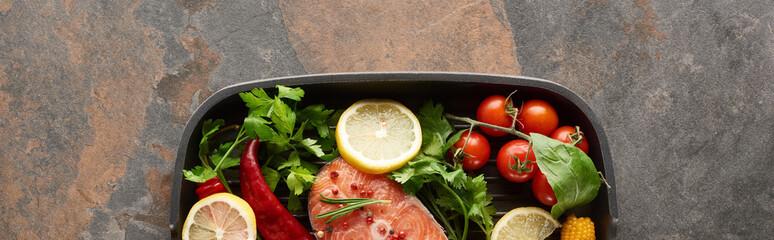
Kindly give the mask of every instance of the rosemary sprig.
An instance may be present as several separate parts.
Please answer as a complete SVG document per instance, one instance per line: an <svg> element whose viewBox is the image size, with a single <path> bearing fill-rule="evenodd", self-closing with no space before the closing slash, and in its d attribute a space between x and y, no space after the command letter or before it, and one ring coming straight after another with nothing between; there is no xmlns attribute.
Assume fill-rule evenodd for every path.
<svg viewBox="0 0 774 240"><path fill-rule="evenodd" d="M320 194L323 199L320 200L321 202L331 204L346 204L346 206L341 208L324 213L314 216L316 219L331 217L326 223L327 224L333 221L338 218L354 211L365 206L377 203L389 203L392 201L386 200L381 200L366 198L350 198L332 199Z"/></svg>

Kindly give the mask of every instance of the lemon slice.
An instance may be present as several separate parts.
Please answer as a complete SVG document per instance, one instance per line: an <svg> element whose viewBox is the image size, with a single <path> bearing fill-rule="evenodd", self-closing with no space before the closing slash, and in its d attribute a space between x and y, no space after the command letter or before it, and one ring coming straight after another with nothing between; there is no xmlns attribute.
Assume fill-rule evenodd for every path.
<svg viewBox="0 0 774 240"><path fill-rule="evenodd" d="M556 228L561 227L559 222L552 218L551 214L542 208L532 207L520 207L512 210L503 216L497 223L493 229L491 240L518 240L522 239L537 240L541 240L546 238L551 235Z"/></svg>
<svg viewBox="0 0 774 240"><path fill-rule="evenodd" d="M422 142L421 130L419 122L415 115L407 108L397 101L384 99L365 99L355 103L343 112L337 124L336 139L340 154L347 162L359 170L367 173L378 174L389 172L398 169L419 153Z"/></svg>
<svg viewBox="0 0 774 240"><path fill-rule="evenodd" d="M228 240L256 239L257 235L255 214L252 209L246 201L230 193L217 193L198 201L191 209L185 221L182 232L182 240L189 240L207 239Z"/></svg>

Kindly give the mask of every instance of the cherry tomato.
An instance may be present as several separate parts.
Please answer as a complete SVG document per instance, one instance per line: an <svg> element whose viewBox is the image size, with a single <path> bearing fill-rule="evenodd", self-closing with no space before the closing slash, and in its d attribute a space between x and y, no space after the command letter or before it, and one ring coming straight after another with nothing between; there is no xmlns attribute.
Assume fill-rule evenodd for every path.
<svg viewBox="0 0 774 240"><path fill-rule="evenodd" d="M535 197L542 203L548 206L552 206L557 203L557 199L554 192L552 188L549 184L545 175L538 169L536 169L535 174L532 180L532 190Z"/></svg>
<svg viewBox="0 0 774 240"><path fill-rule="evenodd" d="M477 110L477 120L481 122L503 127L510 128L513 123L513 118L505 112L506 101L506 97L499 95L492 95L483 100L480 104ZM481 127L481 130L488 135L493 136L502 136L508 133L505 132L485 127Z"/></svg>
<svg viewBox="0 0 774 240"><path fill-rule="evenodd" d="M557 128L558 124L558 116L554 108L548 103L542 100L535 99L524 102L517 116L518 123L517 124L522 132L528 134L533 133L539 133L547 136Z"/></svg>
<svg viewBox="0 0 774 240"><path fill-rule="evenodd" d="M520 183L525 182L531 179L537 169L534 152L530 148L528 160L526 158L527 163L525 165L525 159L527 155L527 151L529 148L529 142L519 139L513 140L505 144L499 151L497 157L497 166L499 171L503 177L510 181ZM519 159L518 164L514 157L514 156Z"/></svg>
<svg viewBox="0 0 774 240"><path fill-rule="evenodd" d="M469 139L465 148L463 152L471 156L465 157L462 161L462 166L463 170L467 171L479 169L485 165L489 158L491 149L488 141L483 135L476 132L470 132L470 138L468 138L468 134L469 130L462 133L460 139L452 146L458 149L464 147L466 139ZM450 151L450 153L453 157L453 152Z"/></svg>
<svg viewBox="0 0 774 240"><path fill-rule="evenodd" d="M575 127L567 126L561 126L555 130L550 136L550 138L558 140L562 142L569 143L573 142L569 135L573 134L577 131ZM588 154L589 149L589 145L584 136L580 142L575 145L577 148L581 149L584 153ZM582 131L581 134L582 137Z"/></svg>

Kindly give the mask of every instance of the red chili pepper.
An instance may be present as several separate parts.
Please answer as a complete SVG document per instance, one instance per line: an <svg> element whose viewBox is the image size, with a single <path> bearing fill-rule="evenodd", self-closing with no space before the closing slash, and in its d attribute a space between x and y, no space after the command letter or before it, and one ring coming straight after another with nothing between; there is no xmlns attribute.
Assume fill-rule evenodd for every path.
<svg viewBox="0 0 774 240"><path fill-rule="evenodd" d="M257 161L257 152L261 142L254 140L249 140L244 150L240 163L240 185L244 200L250 205L254 212L256 217L257 228L264 239L271 240L314 240L314 238L296 218L282 205L266 183Z"/></svg>
<svg viewBox="0 0 774 240"><path fill-rule="evenodd" d="M199 198L200 199L202 199L216 193L226 192L225 188L221 182L217 177L214 177L202 183L197 183L198 187L195 191Z"/></svg>

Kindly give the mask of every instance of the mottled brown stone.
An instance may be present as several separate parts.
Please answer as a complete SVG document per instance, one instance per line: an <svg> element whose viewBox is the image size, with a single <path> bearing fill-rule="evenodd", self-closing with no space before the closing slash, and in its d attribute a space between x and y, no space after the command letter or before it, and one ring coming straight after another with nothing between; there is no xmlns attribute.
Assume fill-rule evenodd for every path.
<svg viewBox="0 0 774 240"><path fill-rule="evenodd" d="M3 91L0 91L0 116L8 116L9 110L9 103L11 99L11 96L7 93ZM1 87L9 82L9 80L6 74L5 73L3 64L0 61L0 89Z"/></svg>
<svg viewBox="0 0 774 240"><path fill-rule="evenodd" d="M13 0L0 0L0 13L2 13L6 12L11 9L11 8L13 5Z"/></svg>
<svg viewBox="0 0 774 240"><path fill-rule="evenodd" d="M145 108L150 104L154 84L161 79L163 52L154 38L155 30L142 25L131 15L139 1L120 1L105 5L98 11L91 11L93 2L66 1L57 3L19 4L6 13L17 25L0 29L4 38L27 40L26 45L15 46L13 51L4 53L0 61L6 73L0 73L0 88L14 78L14 87L27 86L30 91L15 91L11 97L0 92L0 111L9 112L1 121L0 144L12 147L2 150L3 165L12 167L0 170L0 178L4 183L0 188L2 195L0 218L4 219L0 231L9 230L11 239L78 239L94 218L88 210L105 205L114 191L114 184L125 174L127 161L139 147L135 143L144 124ZM12 69L7 69L9 61Z"/></svg>
<svg viewBox="0 0 774 240"><path fill-rule="evenodd" d="M651 0L635 0L634 6L642 11L643 15L638 17L636 21L633 26L633 31L638 38L642 41L647 43L649 40L649 38L653 38L662 41L666 38L667 34L663 32L661 32L658 28L653 22L658 16L653 7L649 6ZM629 34L629 31L626 32Z"/></svg>
<svg viewBox="0 0 774 240"><path fill-rule="evenodd" d="M207 85L210 79L210 74L220 63L221 59L218 54L210 50L207 42L201 37L192 37L186 34L183 38L182 43L186 50L195 54L194 60L185 64L174 74L165 74L158 84L157 89L160 96L171 102L174 123L185 123L190 115L190 111L192 100L192 96L197 97L196 93L198 92L198 102L202 101L212 94Z"/></svg>
<svg viewBox="0 0 774 240"><path fill-rule="evenodd" d="M138 214L135 218L140 221L146 222L162 228L168 227L168 212L170 205L171 186L173 173L169 173L165 174L161 173L155 169L150 169L146 178L146 186L153 200L148 213L144 213Z"/></svg>
<svg viewBox="0 0 774 240"><path fill-rule="evenodd" d="M198 12L203 10L207 10L216 8L217 6L221 1L222 0L175 0L175 3L179 6L193 13Z"/></svg>
<svg viewBox="0 0 774 240"><path fill-rule="evenodd" d="M169 149L162 145L157 143L155 143L148 145L147 148L154 152L157 152L162 158L168 162L171 162L175 160L175 152L169 150Z"/></svg>
<svg viewBox="0 0 774 240"><path fill-rule="evenodd" d="M503 4L492 4L488 1L459 0L449 1L392 2L388 5L378 1L336 1L282 0L280 5L291 43L295 49L299 60L308 73L356 71L430 70L449 71L463 71L510 74L520 74L512 33L504 16L498 16L493 8ZM498 7L497 13L504 11Z"/></svg>

